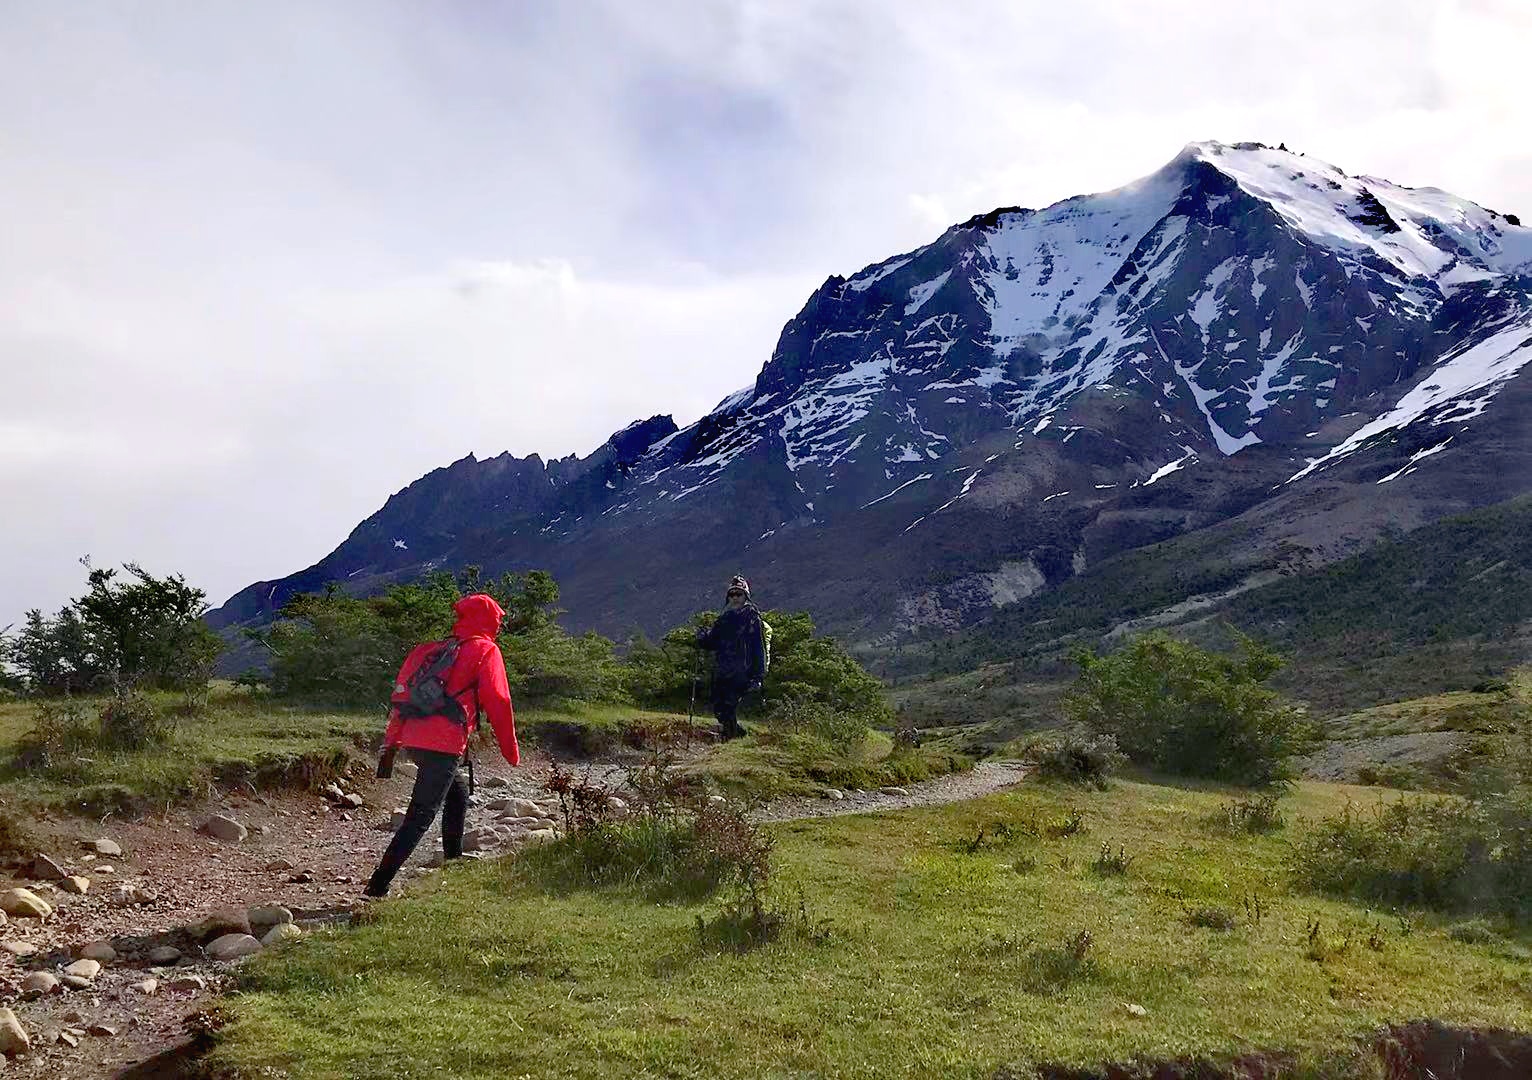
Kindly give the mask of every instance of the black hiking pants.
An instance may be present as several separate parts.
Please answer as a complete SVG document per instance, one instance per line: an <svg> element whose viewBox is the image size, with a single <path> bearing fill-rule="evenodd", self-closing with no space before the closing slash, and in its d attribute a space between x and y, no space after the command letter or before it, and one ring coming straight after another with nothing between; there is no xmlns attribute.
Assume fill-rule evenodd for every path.
<svg viewBox="0 0 1532 1080"><path fill-rule="evenodd" d="M416 779L403 823L394 834L365 890L365 895L377 897L386 895L393 879L429 829L439 810L442 815L442 838L445 857L451 859L461 857L464 828L469 799L469 787L466 776L458 770L461 760L457 755L407 747L407 752L417 767Z"/></svg>
<svg viewBox="0 0 1532 1080"><path fill-rule="evenodd" d="M737 719L738 707L749 686L749 680L742 678L732 678L721 675L715 675L712 686L712 704L715 717L719 723L725 738L732 738L745 734Z"/></svg>

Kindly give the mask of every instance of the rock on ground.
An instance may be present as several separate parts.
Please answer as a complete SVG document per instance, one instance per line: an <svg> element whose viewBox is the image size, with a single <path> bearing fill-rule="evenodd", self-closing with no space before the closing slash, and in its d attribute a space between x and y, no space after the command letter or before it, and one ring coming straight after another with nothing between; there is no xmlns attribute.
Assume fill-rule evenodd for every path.
<svg viewBox="0 0 1532 1080"><path fill-rule="evenodd" d="M303 936L303 931L296 923L288 922L273 925L262 938L261 943L262 947L271 947L282 943L299 939Z"/></svg>
<svg viewBox="0 0 1532 1080"><path fill-rule="evenodd" d="M252 931L251 922L244 910L222 910L210 914L191 929L192 935L201 943L231 935L241 935L250 936Z"/></svg>
<svg viewBox="0 0 1532 1080"><path fill-rule="evenodd" d="M114 961L117 957L117 953L114 947L108 942L103 940L90 943L80 949L79 954L82 958L98 961L104 964Z"/></svg>
<svg viewBox="0 0 1532 1080"><path fill-rule="evenodd" d="M0 894L0 911L21 918L46 918L52 914L52 906L28 889L22 888L13 888Z"/></svg>
<svg viewBox="0 0 1532 1080"><path fill-rule="evenodd" d="M74 961L63 969L65 975L93 981L102 969L101 963L97 960L85 958Z"/></svg>
<svg viewBox="0 0 1532 1080"><path fill-rule="evenodd" d="M64 878L60 883L60 887L66 892L78 895L84 895L89 891L90 880L84 876L72 875Z"/></svg>
<svg viewBox="0 0 1532 1080"><path fill-rule="evenodd" d="M209 958L218 961L229 961L258 952L262 947L260 941L247 933L233 933L223 935L208 945L204 951Z"/></svg>
<svg viewBox="0 0 1532 1080"><path fill-rule="evenodd" d="M0 1055L11 1056L27 1051L30 1047L30 1038L10 1008L0 1008Z"/></svg>
<svg viewBox="0 0 1532 1080"><path fill-rule="evenodd" d="M109 839L95 839L87 845L98 854L114 858L119 858L123 856L123 851L117 843Z"/></svg>
<svg viewBox="0 0 1532 1080"><path fill-rule="evenodd" d="M156 966L166 966L175 964L181 957L180 950L172 946L157 946L149 951L147 958L149 963Z"/></svg>
<svg viewBox="0 0 1532 1080"><path fill-rule="evenodd" d="M252 935L259 936L271 927L293 922L293 913L288 909L278 905L251 906L246 912Z"/></svg>
<svg viewBox="0 0 1532 1080"><path fill-rule="evenodd" d="M129 988L142 995L147 996L153 996L158 992L159 983L157 979L153 978L149 978L130 984Z"/></svg>
<svg viewBox="0 0 1532 1080"><path fill-rule="evenodd" d="M27 876L34 880L55 882L64 880L68 876L67 872L46 854L39 853L33 858L28 871Z"/></svg>
<svg viewBox="0 0 1532 1080"><path fill-rule="evenodd" d="M21 982L21 989L23 997L29 999L43 996L57 990L59 983L58 978L50 972L42 971L35 971L28 974Z"/></svg>
<svg viewBox="0 0 1532 1080"><path fill-rule="evenodd" d="M229 842L241 842L248 836L248 830L241 824L230 817L216 814L210 816L198 827L198 831Z"/></svg>

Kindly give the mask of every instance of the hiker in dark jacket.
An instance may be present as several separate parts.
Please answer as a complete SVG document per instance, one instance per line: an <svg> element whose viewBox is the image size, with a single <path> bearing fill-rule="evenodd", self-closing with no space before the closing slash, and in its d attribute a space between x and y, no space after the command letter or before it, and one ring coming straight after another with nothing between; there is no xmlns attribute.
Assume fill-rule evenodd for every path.
<svg viewBox="0 0 1532 1080"><path fill-rule="evenodd" d="M481 711L487 716L506 762L519 766L520 756L504 660L496 639L505 613L490 595L474 593L455 602L456 620L450 640L457 644L451 663L441 674L443 687L451 699L442 714L400 716L408 699L405 682L435 654L446 662L439 641L420 644L406 658L395 685L382 755L391 764L395 752L402 747L417 766L415 783L403 823L394 834L364 893L371 898L385 896L393 879L440 812L444 853L447 860L461 857L470 783L460 770Z"/></svg>
<svg viewBox="0 0 1532 1080"><path fill-rule="evenodd" d="M715 659L712 686L712 705L724 738L731 739L746 734L737 721L737 710L743 694L760 689L766 670L764 631L760 612L751 601L748 581L737 575L731 580L726 595L726 608L710 628L698 630L697 640L698 646L713 652Z"/></svg>

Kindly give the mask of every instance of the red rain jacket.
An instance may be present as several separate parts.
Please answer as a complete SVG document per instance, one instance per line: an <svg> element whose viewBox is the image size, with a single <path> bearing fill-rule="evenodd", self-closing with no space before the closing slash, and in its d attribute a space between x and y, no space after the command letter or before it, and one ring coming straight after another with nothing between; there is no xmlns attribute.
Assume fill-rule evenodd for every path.
<svg viewBox="0 0 1532 1080"><path fill-rule="evenodd" d="M454 607L458 617L451 634L462 642L459 651L445 678L447 689L458 699L468 720L467 728L442 715L402 720L395 709L391 709L383 745L438 751L456 755L463 755L481 709L490 722L503 756L513 767L519 764L519 751L503 656L495 640L505 611L487 594L474 594L460 599ZM413 649L401 667L396 683L396 693L402 693L406 675L416 669L435 642L426 642Z"/></svg>

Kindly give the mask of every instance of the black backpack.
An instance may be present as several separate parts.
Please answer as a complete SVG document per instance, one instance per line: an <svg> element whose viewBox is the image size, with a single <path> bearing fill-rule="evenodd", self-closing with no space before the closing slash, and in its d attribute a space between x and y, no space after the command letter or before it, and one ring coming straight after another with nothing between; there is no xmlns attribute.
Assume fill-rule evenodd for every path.
<svg viewBox="0 0 1532 1080"><path fill-rule="evenodd" d="M423 718L440 715L466 727L467 717L461 704L446 686L446 677L457 657L461 643L457 638L450 638L436 644L423 657L419 665L396 685L392 701L401 719Z"/></svg>

